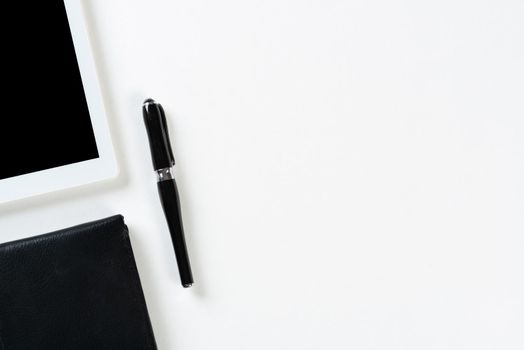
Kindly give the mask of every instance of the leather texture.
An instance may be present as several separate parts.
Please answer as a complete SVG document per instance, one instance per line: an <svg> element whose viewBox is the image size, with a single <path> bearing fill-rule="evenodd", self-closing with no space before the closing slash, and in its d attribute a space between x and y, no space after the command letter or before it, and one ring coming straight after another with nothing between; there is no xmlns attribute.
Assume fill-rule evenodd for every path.
<svg viewBox="0 0 524 350"><path fill-rule="evenodd" d="M0 350L120 350L157 350L126 225L122 216L118 215L47 234L0 245Z"/></svg>

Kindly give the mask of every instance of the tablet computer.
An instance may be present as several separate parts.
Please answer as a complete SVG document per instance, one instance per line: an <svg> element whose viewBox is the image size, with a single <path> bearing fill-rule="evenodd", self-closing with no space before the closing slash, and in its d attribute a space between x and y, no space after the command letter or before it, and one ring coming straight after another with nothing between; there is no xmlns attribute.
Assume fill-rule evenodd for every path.
<svg viewBox="0 0 524 350"><path fill-rule="evenodd" d="M13 23L13 16L19 16L14 22L19 24L0 34L3 43L2 84L4 88L2 114L0 118L0 203L35 195L94 182L116 176L117 168L104 109L86 29L80 0L52 0L32 2L12 2L0 14L4 23Z"/></svg>

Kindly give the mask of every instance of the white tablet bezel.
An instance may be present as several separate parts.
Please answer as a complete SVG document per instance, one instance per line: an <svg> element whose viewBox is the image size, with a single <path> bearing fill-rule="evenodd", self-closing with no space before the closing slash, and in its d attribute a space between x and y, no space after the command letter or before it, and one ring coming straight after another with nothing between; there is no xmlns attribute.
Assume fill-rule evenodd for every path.
<svg viewBox="0 0 524 350"><path fill-rule="evenodd" d="M99 158L80 162L9 178L0 180L0 203L1 203L58 190L95 182L117 176L118 171L111 140L106 115L104 108L86 28L81 0L64 0L78 63L99 154Z"/></svg>

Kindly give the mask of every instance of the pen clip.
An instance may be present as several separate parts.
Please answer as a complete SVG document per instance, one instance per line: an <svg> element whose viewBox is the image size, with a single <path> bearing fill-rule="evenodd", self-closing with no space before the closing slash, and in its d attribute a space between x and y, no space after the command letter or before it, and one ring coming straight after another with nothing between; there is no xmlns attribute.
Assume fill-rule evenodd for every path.
<svg viewBox="0 0 524 350"><path fill-rule="evenodd" d="M143 116L148 136L150 146L153 165L154 169L158 170L172 167L175 163L174 157L170 142L166 117L162 106L150 98L143 103Z"/></svg>
<svg viewBox="0 0 524 350"><path fill-rule="evenodd" d="M165 146L167 150L170 161L171 166L175 166L175 159L173 153L169 135L167 122L164 110L161 104L157 103L157 105L160 111L161 120L163 132L163 134Z"/></svg>

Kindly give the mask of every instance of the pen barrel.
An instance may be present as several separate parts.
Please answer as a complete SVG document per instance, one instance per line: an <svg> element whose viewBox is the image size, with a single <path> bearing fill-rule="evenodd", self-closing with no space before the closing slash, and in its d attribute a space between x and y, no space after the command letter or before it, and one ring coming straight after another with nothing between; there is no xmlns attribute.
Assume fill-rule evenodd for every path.
<svg viewBox="0 0 524 350"><path fill-rule="evenodd" d="M194 283L189 258L184 234L178 190L174 179L166 179L157 183L159 193L162 205L170 233L175 252L177 262L181 281L184 287L189 287Z"/></svg>

